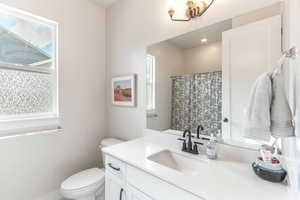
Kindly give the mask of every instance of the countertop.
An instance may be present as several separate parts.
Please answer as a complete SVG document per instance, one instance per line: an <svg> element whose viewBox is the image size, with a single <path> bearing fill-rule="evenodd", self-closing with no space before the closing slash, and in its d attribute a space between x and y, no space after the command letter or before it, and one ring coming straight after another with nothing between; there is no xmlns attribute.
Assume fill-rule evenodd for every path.
<svg viewBox="0 0 300 200"><path fill-rule="evenodd" d="M138 139L108 147L102 149L103 152L121 160L166 182L206 200L284 200L289 199L289 187L281 184L268 182L261 179L255 175L251 167L251 162L258 154L258 152L224 145L220 145L219 157L218 160L209 160L203 152L198 155L191 155L180 151L182 143L177 140L178 136L167 134L158 134L156 135L146 136ZM187 175L172 169L165 167L146 158L149 156L166 149L201 161L207 163L207 169L197 175Z"/></svg>

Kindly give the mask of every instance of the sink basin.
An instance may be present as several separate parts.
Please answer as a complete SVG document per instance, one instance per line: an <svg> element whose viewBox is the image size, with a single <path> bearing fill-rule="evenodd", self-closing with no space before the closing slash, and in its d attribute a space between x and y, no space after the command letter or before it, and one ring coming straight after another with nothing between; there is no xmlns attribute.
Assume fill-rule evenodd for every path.
<svg viewBox="0 0 300 200"><path fill-rule="evenodd" d="M185 174L194 175L200 174L201 168L202 170L205 165L206 167L206 163L200 160L195 159L187 157L178 153L173 152L168 150L163 150L148 157L148 159L159 164L172 169L176 170Z"/></svg>

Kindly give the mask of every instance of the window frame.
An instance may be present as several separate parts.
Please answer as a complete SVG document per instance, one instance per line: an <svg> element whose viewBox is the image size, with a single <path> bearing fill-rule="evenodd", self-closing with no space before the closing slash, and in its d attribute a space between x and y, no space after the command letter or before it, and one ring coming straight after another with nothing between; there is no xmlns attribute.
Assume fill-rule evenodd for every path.
<svg viewBox="0 0 300 200"><path fill-rule="evenodd" d="M150 108L146 102L146 106L147 116L156 116L156 57L154 55L148 54L146 56L147 61L146 72L146 89L147 91L148 86L150 85L152 89L152 96L151 94L152 104ZM149 82L147 76L149 75L147 74L148 68L148 59L151 59L152 63L151 62L152 70L152 79L151 77L152 82ZM147 92L146 90L146 95L148 94L148 90ZM145 101L148 102L148 99Z"/></svg>
<svg viewBox="0 0 300 200"><path fill-rule="evenodd" d="M53 32L52 37L53 42L55 45L53 52L52 65L46 68L38 67L34 67L31 65L14 64L10 63L0 62L0 68L9 70L48 74L52 78L53 88L53 112L42 113L38 113L15 115L0 118L0 137L21 134L25 134L35 132L40 132L52 130L61 130L60 123L59 95L59 77L58 70L59 72L58 57L58 39L59 41L58 28L59 24L57 22L35 15L28 12L24 11L4 5L5 4L0 4L0 11L19 18L50 27Z"/></svg>

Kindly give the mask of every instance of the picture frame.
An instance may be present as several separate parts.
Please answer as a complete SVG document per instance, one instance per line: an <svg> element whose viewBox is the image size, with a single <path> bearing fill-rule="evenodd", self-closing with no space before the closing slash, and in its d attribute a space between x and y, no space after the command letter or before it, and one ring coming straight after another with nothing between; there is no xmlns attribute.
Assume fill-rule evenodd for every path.
<svg viewBox="0 0 300 200"><path fill-rule="evenodd" d="M136 105L136 74L131 74L133 75L121 76L112 78L112 105L130 107L135 107Z"/></svg>

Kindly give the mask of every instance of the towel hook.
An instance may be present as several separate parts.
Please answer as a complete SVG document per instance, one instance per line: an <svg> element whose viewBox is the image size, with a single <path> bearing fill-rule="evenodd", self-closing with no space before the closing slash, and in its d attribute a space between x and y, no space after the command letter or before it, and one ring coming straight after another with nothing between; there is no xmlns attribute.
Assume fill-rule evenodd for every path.
<svg viewBox="0 0 300 200"><path fill-rule="evenodd" d="M283 52L283 53L285 56L285 57L289 58L296 59L298 55L297 56L298 52L298 51L296 47L295 46L293 47L288 50Z"/></svg>
<svg viewBox="0 0 300 200"><path fill-rule="evenodd" d="M295 60L297 57L298 51L296 47L294 45L293 47L287 50L282 52L283 55L282 56L278 61L277 63L277 67L273 70L272 77L273 79L277 74L281 73L283 66L284 60L285 62L286 58L289 58Z"/></svg>

